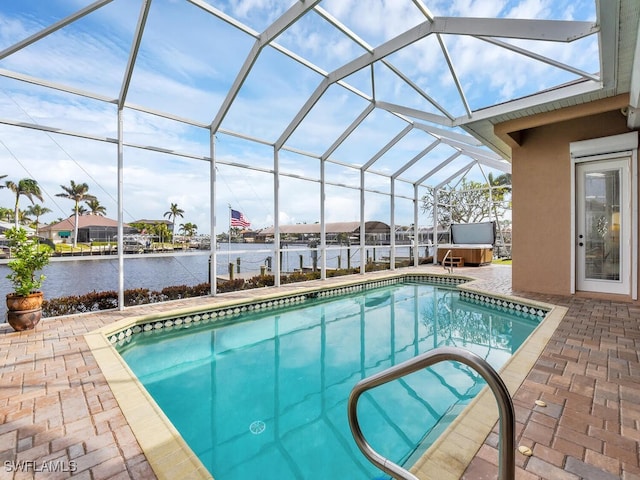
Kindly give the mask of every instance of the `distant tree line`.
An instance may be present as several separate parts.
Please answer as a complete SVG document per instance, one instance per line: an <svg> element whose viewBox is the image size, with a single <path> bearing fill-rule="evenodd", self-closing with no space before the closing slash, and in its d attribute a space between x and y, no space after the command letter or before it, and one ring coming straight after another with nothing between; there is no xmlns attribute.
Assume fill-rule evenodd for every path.
<svg viewBox="0 0 640 480"><path fill-rule="evenodd" d="M37 181L31 178L25 178L17 180L6 179L7 175L0 175L0 189L7 189L13 192L15 200L12 207L0 206L0 219L9 223L13 223L15 227L26 226L33 228L37 235L41 217L53 211L34 200L44 203L42 191ZM89 193L89 187L87 183L77 183L72 179L68 185L59 185L62 191L54 196L68 199L74 202L72 213L74 217L74 241L73 246L77 247L79 216L88 214L105 216L107 212L106 207L101 204L97 197ZM157 236L161 242L172 241L175 233L175 222L178 217L184 217L184 210L178 207L177 203L171 203L168 211L164 213L164 217L168 217L173 227L170 231L166 224L161 222L152 225L146 224L129 224L140 231L145 230L148 234ZM197 234L197 225L190 222L179 224L179 233L190 238ZM31 205L24 209L20 209L20 201L22 197L30 201ZM48 224L53 224L63 221L65 218L58 218Z"/></svg>

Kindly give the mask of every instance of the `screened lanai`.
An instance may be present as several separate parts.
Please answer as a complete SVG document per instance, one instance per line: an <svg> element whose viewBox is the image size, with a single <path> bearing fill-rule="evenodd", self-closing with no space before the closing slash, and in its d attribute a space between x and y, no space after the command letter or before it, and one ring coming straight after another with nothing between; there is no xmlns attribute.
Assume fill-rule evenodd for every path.
<svg viewBox="0 0 640 480"><path fill-rule="evenodd" d="M123 225L141 218L162 218L173 203L184 212L176 223L189 221L211 237L211 275L217 276L217 235L230 228L229 209L243 212L254 229L273 228L275 241L264 249L273 253L275 282L279 286L282 225L319 223L321 276L326 277L326 224L359 221L361 233L369 221L384 222L393 232L403 225L411 229L416 263L420 249L418 230L437 224L438 213L424 208L423 198L467 178L486 184L488 177L510 172L510 147L493 133L493 122L619 94L618 62L632 61L619 55L635 50L618 31L629 2L587 0L543 2L434 2L422 0L358 1L269 1L140 0L56 1L25 0L0 6L0 174L12 179L36 178L50 213L40 220L69 217L69 206L55 196L68 181L85 182L117 221L121 240ZM628 122L634 122L639 93L633 89ZM125 255L119 254L119 290L122 300ZM396 239L391 235L389 267L395 269ZM365 272L365 235L361 235L360 272ZM9 204L8 192L0 190L1 205Z"/></svg>

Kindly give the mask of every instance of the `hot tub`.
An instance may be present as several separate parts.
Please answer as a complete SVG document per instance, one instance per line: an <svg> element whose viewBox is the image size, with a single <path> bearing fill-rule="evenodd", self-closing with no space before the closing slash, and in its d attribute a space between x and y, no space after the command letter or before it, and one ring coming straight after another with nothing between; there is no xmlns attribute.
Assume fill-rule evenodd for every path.
<svg viewBox="0 0 640 480"><path fill-rule="evenodd" d="M442 263L445 256L450 251L449 257L461 259L464 265L478 266L491 263L493 258L493 247L495 243L496 231L496 227L495 222L477 222L479 223L461 224L451 224L450 231L451 244L437 244L437 262Z"/></svg>
<svg viewBox="0 0 640 480"><path fill-rule="evenodd" d="M478 266L491 263L493 258L493 245L489 244L438 244L437 259L437 263L442 263L443 260L448 251L451 251L448 257L459 257L463 259L464 265Z"/></svg>

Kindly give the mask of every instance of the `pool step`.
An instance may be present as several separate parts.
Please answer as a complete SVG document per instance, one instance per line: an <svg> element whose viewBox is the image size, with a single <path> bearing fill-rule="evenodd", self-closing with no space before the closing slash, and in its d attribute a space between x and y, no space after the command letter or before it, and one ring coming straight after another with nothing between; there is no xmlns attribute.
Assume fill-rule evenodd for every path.
<svg viewBox="0 0 640 480"><path fill-rule="evenodd" d="M464 266L464 261L463 257L446 257L443 261L443 266L446 267L460 267Z"/></svg>

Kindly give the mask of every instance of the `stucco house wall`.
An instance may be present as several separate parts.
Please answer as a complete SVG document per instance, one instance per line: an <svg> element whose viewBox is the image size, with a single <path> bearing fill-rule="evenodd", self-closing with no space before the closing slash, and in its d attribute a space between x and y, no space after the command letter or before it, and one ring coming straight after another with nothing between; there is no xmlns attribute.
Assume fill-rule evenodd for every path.
<svg viewBox="0 0 640 480"><path fill-rule="evenodd" d="M569 107L550 114L502 123L495 127L496 133L509 142L512 148L513 221L512 254L512 285L515 290L544 293L569 294L571 289L571 244L574 240L571 236L571 169L570 142L604 137L629 132L624 114L621 110L628 102L628 95L613 98L594 102L588 105Z"/></svg>

